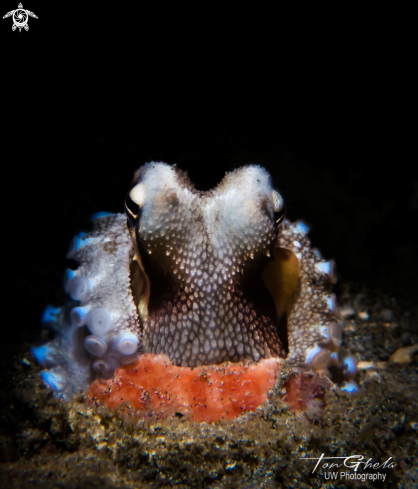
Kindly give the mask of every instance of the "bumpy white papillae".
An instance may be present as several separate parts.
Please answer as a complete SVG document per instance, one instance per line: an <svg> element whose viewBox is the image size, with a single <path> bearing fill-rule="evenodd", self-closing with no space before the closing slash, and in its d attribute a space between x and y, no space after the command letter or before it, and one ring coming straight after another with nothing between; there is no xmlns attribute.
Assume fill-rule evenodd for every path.
<svg viewBox="0 0 418 489"><path fill-rule="evenodd" d="M148 264L161 270L165 280L171 284L166 293L154 300L152 283L148 317L144 324L144 352L166 353L174 364L185 366L195 366L221 363L225 361L257 360L283 354L274 317L274 307L254 303L244 292L245 275L249 271L260 276L277 237L275 222L275 203L270 175L260 166L248 166L227 174L223 180L213 191L204 193L196 192L181 173L162 163L144 165L137 175L140 197L144 199L137 225L136 236L140 252L148 256ZM137 196L135 186L130 198Z"/></svg>

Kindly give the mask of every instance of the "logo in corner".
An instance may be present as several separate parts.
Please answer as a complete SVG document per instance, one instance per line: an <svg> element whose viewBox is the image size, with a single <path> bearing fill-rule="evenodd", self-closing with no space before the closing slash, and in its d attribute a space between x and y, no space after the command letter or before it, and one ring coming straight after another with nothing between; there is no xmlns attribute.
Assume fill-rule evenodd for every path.
<svg viewBox="0 0 418 489"><path fill-rule="evenodd" d="M17 27L20 32L23 27L27 32L29 29L28 22L29 16L38 19L38 17L32 12L28 10L24 9L22 3L19 3L18 8L15 10L10 11L3 16L3 19L7 18L12 16L13 23L12 30L15 31Z"/></svg>

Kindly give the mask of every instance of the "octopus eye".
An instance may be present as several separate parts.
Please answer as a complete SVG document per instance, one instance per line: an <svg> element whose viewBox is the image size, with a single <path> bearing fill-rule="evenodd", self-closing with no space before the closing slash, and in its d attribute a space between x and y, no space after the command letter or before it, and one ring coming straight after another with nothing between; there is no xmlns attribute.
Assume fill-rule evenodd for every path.
<svg viewBox="0 0 418 489"><path fill-rule="evenodd" d="M277 225L280 225L284 219L285 217L285 207L278 212L275 212L275 221Z"/></svg>
<svg viewBox="0 0 418 489"><path fill-rule="evenodd" d="M138 184L131 190L127 197L125 201L125 211L127 216L128 226L131 228L135 228L137 222L140 216L141 208L143 204L144 200L144 190L142 184Z"/></svg>
<svg viewBox="0 0 418 489"><path fill-rule="evenodd" d="M129 194L128 195L125 201L125 210L129 227L134 228L136 224L139 214L140 210L139 205L135 203L132 199Z"/></svg>
<svg viewBox="0 0 418 489"><path fill-rule="evenodd" d="M273 202L274 208L274 215L275 221L277 225L280 225L284 219L285 215L285 210L286 210L283 198L282 197L277 191L273 190L272 193Z"/></svg>

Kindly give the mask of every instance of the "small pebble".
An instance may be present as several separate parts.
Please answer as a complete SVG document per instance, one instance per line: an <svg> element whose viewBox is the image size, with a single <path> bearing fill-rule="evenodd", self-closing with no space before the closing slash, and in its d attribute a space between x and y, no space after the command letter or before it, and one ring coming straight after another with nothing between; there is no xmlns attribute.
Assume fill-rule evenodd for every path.
<svg viewBox="0 0 418 489"><path fill-rule="evenodd" d="M355 316L355 309L350 306L344 306L340 308L340 313L343 319L347 319Z"/></svg>
<svg viewBox="0 0 418 489"><path fill-rule="evenodd" d="M362 321L366 321L369 320L369 315L367 311L367 310L363 311L359 311L357 315L357 318Z"/></svg>
<svg viewBox="0 0 418 489"><path fill-rule="evenodd" d="M417 344L406 347L400 348L393 353L390 358L390 361L394 363L403 364L407 364L411 362L413 354L418 351L418 344Z"/></svg>
<svg viewBox="0 0 418 489"><path fill-rule="evenodd" d="M367 370L375 368L376 369L385 369L386 367L386 363L384 362L376 362L360 361L357 365L357 369L362 370Z"/></svg>

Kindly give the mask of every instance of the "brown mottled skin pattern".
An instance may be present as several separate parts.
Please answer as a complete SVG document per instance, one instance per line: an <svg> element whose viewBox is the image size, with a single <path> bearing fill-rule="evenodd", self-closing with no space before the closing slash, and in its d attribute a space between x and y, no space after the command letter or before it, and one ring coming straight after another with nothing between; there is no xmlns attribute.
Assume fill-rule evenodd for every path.
<svg viewBox="0 0 418 489"><path fill-rule="evenodd" d="M326 294L329 277L318 272L313 266L321 260L311 248L305 232L286 221L285 228L277 239L279 228L275 221L275 197L279 196L272 187L269 174L259 166L247 166L228 174L214 190L204 193L195 191L185 175L177 169L161 163L150 163L141 168L135 176L134 186L140 189L136 198L140 206L135 219L130 221L131 232L150 283L150 295L147 314L143 319L143 352L167 354L175 365L195 366L242 360L256 361L273 356L286 356L278 331L279 326L272 299L261 279L261 273L268 261L274 246L286 247L296 253L301 265L301 271L295 303L288 318L288 332L289 360L303 362L308 348L324 342L323 328L338 313L329 310Z"/></svg>

